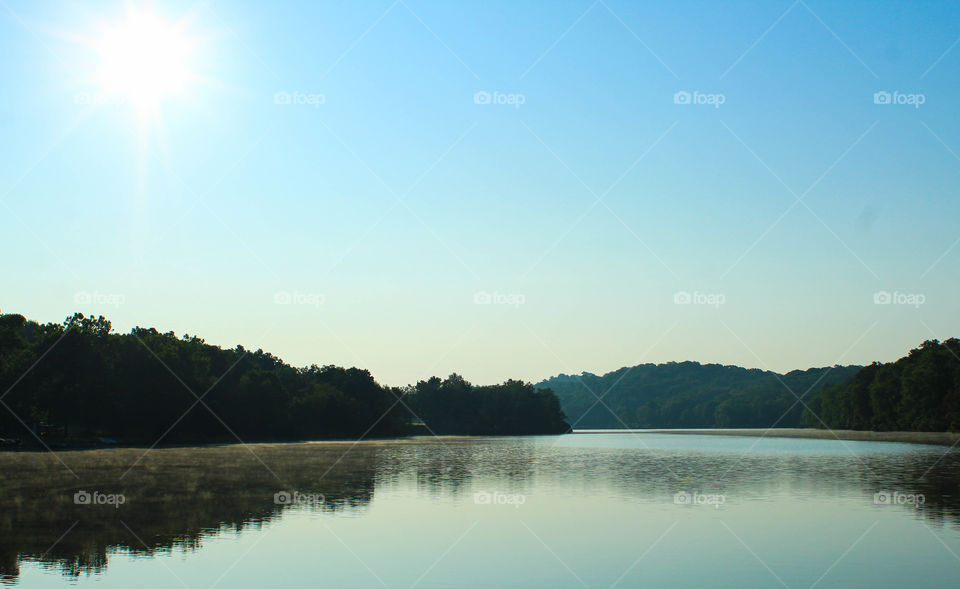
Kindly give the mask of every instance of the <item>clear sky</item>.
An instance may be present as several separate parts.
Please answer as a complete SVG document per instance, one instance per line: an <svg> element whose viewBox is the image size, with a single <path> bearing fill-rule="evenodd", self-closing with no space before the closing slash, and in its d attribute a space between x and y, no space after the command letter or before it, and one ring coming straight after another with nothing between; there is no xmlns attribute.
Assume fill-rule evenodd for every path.
<svg viewBox="0 0 960 589"><path fill-rule="evenodd" d="M924 340L960 335L960 116L960 4L936 2L552 2L161 2L141 4L1 0L0 10L0 240L0 309L43 321L61 321L74 311L106 315L121 332L137 325L200 335L213 344L265 349L298 366L312 363L365 366L386 385L457 372L478 384L517 378L534 381L561 372L603 372L638 363L692 360L777 369L895 360Z"/></svg>

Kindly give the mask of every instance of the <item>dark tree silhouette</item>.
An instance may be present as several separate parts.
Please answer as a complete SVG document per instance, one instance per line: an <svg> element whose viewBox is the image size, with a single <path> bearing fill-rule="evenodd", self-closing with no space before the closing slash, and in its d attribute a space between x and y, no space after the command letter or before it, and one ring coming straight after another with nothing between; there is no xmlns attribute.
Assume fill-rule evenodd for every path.
<svg viewBox="0 0 960 589"><path fill-rule="evenodd" d="M50 442L63 443L106 437L129 443L322 439L395 436L411 433L420 413L411 407L422 408L428 429L455 434L522 434L563 433L568 429L553 393L534 391L532 385L514 381L491 387L474 387L459 377L428 380L440 393L431 397L430 386L399 388L382 387L366 369L326 366L292 367L263 350L223 349L196 337L137 327L127 334L114 334L107 319L76 314L61 324L38 324L18 315L0 315L0 391L9 391L3 400L10 407L0 415L0 436L34 443L46 436L45 426L56 426Z"/></svg>
<svg viewBox="0 0 960 589"><path fill-rule="evenodd" d="M875 363L864 368L850 379L827 388L812 401L806 420L810 425L823 426L813 414L819 415L828 427L870 430L937 431L960 431L960 340L952 338L941 342L934 340L926 341L903 358L891 363Z"/></svg>

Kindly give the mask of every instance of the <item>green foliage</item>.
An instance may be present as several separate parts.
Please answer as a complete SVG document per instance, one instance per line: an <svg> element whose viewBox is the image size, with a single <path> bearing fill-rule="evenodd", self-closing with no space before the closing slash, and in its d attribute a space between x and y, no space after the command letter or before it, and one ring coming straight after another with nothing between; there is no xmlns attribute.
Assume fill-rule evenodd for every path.
<svg viewBox="0 0 960 589"><path fill-rule="evenodd" d="M864 368L850 379L827 388L813 402L805 418L808 424L823 427L870 430L933 431L960 431L960 340L952 338L942 342L935 340L926 341L903 358L891 363L875 363Z"/></svg>
<svg viewBox="0 0 960 589"><path fill-rule="evenodd" d="M509 380L500 385L474 386L457 374L452 374L445 380L434 377L426 381L419 381L411 394L411 406L435 434L502 435L533 434L557 434L569 432L570 427L566 422L557 397L548 389L535 390L534 385L515 380Z"/></svg>
<svg viewBox="0 0 960 589"><path fill-rule="evenodd" d="M403 396L417 391L379 386L368 370L330 366L291 367L263 350L225 349L207 344L198 337L137 327L127 334L111 333L111 323L102 317L89 318L77 313L62 324L38 324L18 315L0 315L0 393L7 408L0 407L0 437L19 437L30 443L34 438L26 429L40 422L66 426L71 438L103 436L127 442L169 442L282 440L395 436L409 433L415 417ZM556 433L562 420L557 400L552 394L533 391L532 386L512 381L493 387L473 387L458 377L456 383L444 381L441 396L423 404L430 415L426 424L446 433Z"/></svg>
<svg viewBox="0 0 960 589"><path fill-rule="evenodd" d="M703 365L695 362L648 364L622 368L602 376L585 373L579 376L560 375L540 383L537 387L548 387L556 392L563 410L575 427L583 429L650 428L711 428L796 427L802 424L803 406L798 397L806 402L826 385L847 379L859 369L854 366L838 366L795 371L782 375L769 371L714 364Z"/></svg>

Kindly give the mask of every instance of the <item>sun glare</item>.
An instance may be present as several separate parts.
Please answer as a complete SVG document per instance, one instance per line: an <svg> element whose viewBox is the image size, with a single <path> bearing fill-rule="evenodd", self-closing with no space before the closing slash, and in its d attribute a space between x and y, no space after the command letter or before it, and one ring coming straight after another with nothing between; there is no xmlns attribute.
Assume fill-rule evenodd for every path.
<svg viewBox="0 0 960 589"><path fill-rule="evenodd" d="M136 109L142 112L155 110L165 98L183 92L188 82L194 77L189 67L189 61L192 43L179 28L148 12L130 13L124 22L104 30L96 45L100 58L98 80L105 93L128 99Z"/></svg>

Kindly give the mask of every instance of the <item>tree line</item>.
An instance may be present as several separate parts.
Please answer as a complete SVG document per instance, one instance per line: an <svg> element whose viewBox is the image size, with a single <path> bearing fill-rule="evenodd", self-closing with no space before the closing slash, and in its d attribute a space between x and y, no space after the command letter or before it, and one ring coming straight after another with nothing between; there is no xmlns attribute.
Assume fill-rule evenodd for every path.
<svg viewBox="0 0 960 589"><path fill-rule="evenodd" d="M736 428L809 427L882 431L960 431L960 340L953 338L944 341L930 340L895 362L856 366L838 366L797 370L782 374L764 370L691 362L637 365L605 374L559 375L536 385L556 391L562 410L576 429L663 428Z"/></svg>
<svg viewBox="0 0 960 589"><path fill-rule="evenodd" d="M944 341L928 340L897 361L888 363L874 363L857 372L852 378L824 389L810 404L810 411L804 418L810 426L881 431L960 431L960 340L952 338Z"/></svg>
<svg viewBox="0 0 960 589"><path fill-rule="evenodd" d="M623 368L606 374L559 375L536 385L555 391L571 424L579 429L658 428L721 428L798 427L804 425L804 406L797 397L807 402L825 386L847 380L859 370L859 366L839 366L796 370L782 375L771 371L715 364L702 364L695 362L671 362L663 364L646 364Z"/></svg>
<svg viewBox="0 0 960 589"><path fill-rule="evenodd" d="M55 427L62 438L104 437L130 443L323 439L396 436L429 431L447 434L556 434L569 430L553 392L534 389L531 384L511 380L499 385L475 386L455 374L443 380L435 377L412 386L390 387L378 384L368 370L333 366L292 367L266 351L216 347L197 337L135 326L128 334L115 333L108 319L75 314L61 323L40 324L15 314L0 315L0 404L0 438L20 438L27 442L43 435L42 427Z"/></svg>

